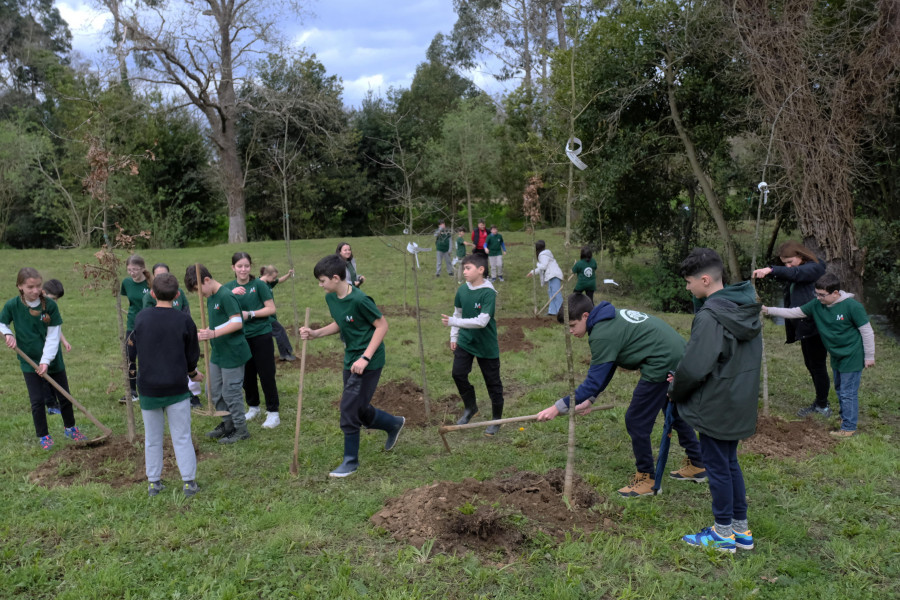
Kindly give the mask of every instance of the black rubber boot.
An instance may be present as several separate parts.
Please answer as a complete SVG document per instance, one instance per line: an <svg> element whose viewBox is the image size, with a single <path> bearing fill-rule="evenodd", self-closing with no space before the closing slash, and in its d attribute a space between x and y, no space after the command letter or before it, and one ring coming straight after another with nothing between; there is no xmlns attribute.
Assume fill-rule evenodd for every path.
<svg viewBox="0 0 900 600"><path fill-rule="evenodd" d="M357 432L352 434L345 434L344 441L344 453L343 462L328 475L331 477L342 478L353 474L358 469L358 459L360 439L360 434Z"/></svg>
<svg viewBox="0 0 900 600"><path fill-rule="evenodd" d="M456 424L459 425L464 425L468 423L473 418L478 414L478 410L477 405L473 405L475 406L465 408L462 414L458 420Z"/></svg>
<svg viewBox="0 0 900 600"><path fill-rule="evenodd" d="M492 405L492 420L497 420L502 419L503 405ZM501 425L490 425L485 429L484 434L485 436L492 437L498 433Z"/></svg>
<svg viewBox="0 0 900 600"><path fill-rule="evenodd" d="M376 409L375 415L370 426L371 429L378 429L387 432L387 439L384 446L385 451L390 451L396 445L399 435L405 424L405 418L394 416L382 410Z"/></svg>

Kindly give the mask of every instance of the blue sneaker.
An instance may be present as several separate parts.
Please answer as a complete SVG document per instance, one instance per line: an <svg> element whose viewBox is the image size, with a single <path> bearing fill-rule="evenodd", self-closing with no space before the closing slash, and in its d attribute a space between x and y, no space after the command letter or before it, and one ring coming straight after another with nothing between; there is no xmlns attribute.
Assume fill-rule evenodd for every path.
<svg viewBox="0 0 900 600"><path fill-rule="evenodd" d="M716 533L713 527L709 527L696 534L682 536L682 540L693 546L699 546L713 548L720 551L734 553L736 552L735 536L722 537Z"/></svg>
<svg viewBox="0 0 900 600"><path fill-rule="evenodd" d="M48 450L53 446L54 442L51 436L49 434L39 438L39 443L43 449Z"/></svg>
<svg viewBox="0 0 900 600"><path fill-rule="evenodd" d="M754 543L751 530L748 530L743 532L734 531L734 536L735 546L737 549L750 550L754 548Z"/></svg>
<svg viewBox="0 0 900 600"><path fill-rule="evenodd" d="M71 440L80 442L86 440L86 436L76 427L78 426L73 426L64 430L65 437Z"/></svg>
<svg viewBox="0 0 900 600"><path fill-rule="evenodd" d="M153 497L157 496L165 488L164 484L160 480L155 482L149 482L148 491L148 496Z"/></svg>
<svg viewBox="0 0 900 600"><path fill-rule="evenodd" d="M62 414L60 408L56 407L47 407L47 413L50 415Z"/></svg>

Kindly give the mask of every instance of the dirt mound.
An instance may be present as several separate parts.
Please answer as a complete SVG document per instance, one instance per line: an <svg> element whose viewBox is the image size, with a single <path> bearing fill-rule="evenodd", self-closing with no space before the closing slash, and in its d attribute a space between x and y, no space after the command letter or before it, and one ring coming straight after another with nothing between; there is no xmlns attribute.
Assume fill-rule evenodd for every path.
<svg viewBox="0 0 900 600"><path fill-rule="evenodd" d="M574 481L573 510L568 510L562 500L564 471L556 468L543 475L509 468L503 476L483 481L468 478L460 482L441 482L408 491L401 496L387 501L384 508L370 518L373 524L386 530L396 539L419 547L432 538L436 549L447 553L490 552L502 550L511 555L523 544L536 537L547 536L562 540L567 532L577 530L588 532L615 527L613 520L620 510L602 512L588 509L606 502L592 487L576 476Z"/></svg>
<svg viewBox="0 0 900 600"><path fill-rule="evenodd" d="M506 318L497 320L498 330L498 341L501 352L518 351L527 351L533 348L533 345L526 339L524 331L545 327L560 326L556 320L543 316L538 318Z"/></svg>
<svg viewBox="0 0 900 600"><path fill-rule="evenodd" d="M306 362L306 372L321 370L343 371L343 353L337 352L326 354L314 354L307 351ZM276 355L276 366L281 368L296 369L299 371L301 364L299 353L294 353L297 359L293 361L280 361Z"/></svg>
<svg viewBox="0 0 900 600"><path fill-rule="evenodd" d="M798 421L786 421L779 418L760 416L757 423L757 433L741 443L740 453L760 454L772 458L792 458L798 460L804 460L818 454L829 452L837 442L829 435L826 424L811 418Z"/></svg>
<svg viewBox="0 0 900 600"><path fill-rule="evenodd" d="M144 455L144 438L137 435L134 444L129 444L124 436L112 436L103 445L93 446L67 445L62 449L53 453L49 460L38 466L29 476L32 482L47 487L79 485L84 483L93 482L105 483L116 488L146 481ZM164 456L163 479L178 481L180 477L170 439L166 437L164 443ZM206 457L206 453L201 453L195 438L194 446L198 461Z"/></svg>
<svg viewBox="0 0 900 600"><path fill-rule="evenodd" d="M424 395L421 386L408 379L403 380L383 382L377 387L372 401L372 405L389 413L406 418L406 426L413 426L417 427L434 426L455 421L454 415L461 410L459 407L462 400L456 395L451 395L437 400L431 399L431 419L425 419ZM339 399L336 404L339 405Z"/></svg>

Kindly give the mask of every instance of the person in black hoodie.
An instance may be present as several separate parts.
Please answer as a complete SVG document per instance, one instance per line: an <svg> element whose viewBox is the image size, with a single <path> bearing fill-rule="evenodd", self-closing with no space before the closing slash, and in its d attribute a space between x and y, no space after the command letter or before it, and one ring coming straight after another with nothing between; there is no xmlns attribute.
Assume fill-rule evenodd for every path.
<svg viewBox="0 0 900 600"><path fill-rule="evenodd" d="M759 278L770 276L777 281L784 283L784 308L801 307L816 298L814 284L826 271L825 266L819 261L814 252L797 241L790 240L780 245L778 255L784 266L772 266L755 270L752 277ZM801 417L818 414L828 418L831 414L828 402L830 386L827 363L827 353L814 320L810 316L796 320L785 320L786 343L790 344L799 341L805 364L813 381L816 395L813 403L798 410L797 415Z"/></svg>
<svg viewBox="0 0 900 600"><path fill-rule="evenodd" d="M689 544L735 553L736 548L750 550L755 545L748 525L745 483L737 457L737 442L755 434L762 352L760 306L750 281L724 288L722 259L716 252L707 248L695 248L681 264L680 272L686 283L686 288L698 299L705 301L695 314L690 337L683 357L671 378L669 394L682 417L699 432L700 445L711 494L715 525L681 538Z"/></svg>
<svg viewBox="0 0 900 600"><path fill-rule="evenodd" d="M634 390L631 402L625 416L626 428L631 438L637 472L629 485L618 490L619 495L627 498L654 495L655 471L651 435L656 419L667 402L667 375L678 363L684 353L685 341L673 328L659 318L634 310L616 308L609 302L602 302L595 307L589 297L575 292L568 297L571 333L576 337L588 336L591 350L591 365L585 380L575 391L576 412L584 412L589 408L594 398L606 388L618 367L630 370L640 370L641 378ZM687 456L684 468L669 473L673 479L705 482L706 475L697 438L690 426L675 413L673 427ZM570 400L568 395L538 414L537 420L545 422L569 411Z"/></svg>
<svg viewBox="0 0 900 600"><path fill-rule="evenodd" d="M196 326L188 315L179 310L174 310L172 302L179 293L177 278L168 273L164 273L153 279L151 290L157 301L156 306L141 311L136 317L132 338L135 342L137 361L140 366L138 377L139 398L145 430L145 464L149 485L148 496L156 496L164 487L160 480L163 466L163 438L165 417L168 417L170 434L186 497L193 496L199 490L195 481L197 463L191 433L190 399L192 395L188 387L188 379L199 383L204 376L196 370L200 352Z"/></svg>

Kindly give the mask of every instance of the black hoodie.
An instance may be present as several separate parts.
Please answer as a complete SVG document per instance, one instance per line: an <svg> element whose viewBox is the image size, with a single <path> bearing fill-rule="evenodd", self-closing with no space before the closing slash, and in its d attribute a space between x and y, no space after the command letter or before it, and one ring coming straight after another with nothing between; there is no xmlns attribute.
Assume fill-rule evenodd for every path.
<svg viewBox="0 0 900 600"><path fill-rule="evenodd" d="M718 440L740 440L755 434L762 352L760 311L761 305L756 301L755 292L749 281L725 288L709 296L694 318L691 334L684 356L677 368L670 391L671 398L678 403L679 415L698 431Z"/></svg>

